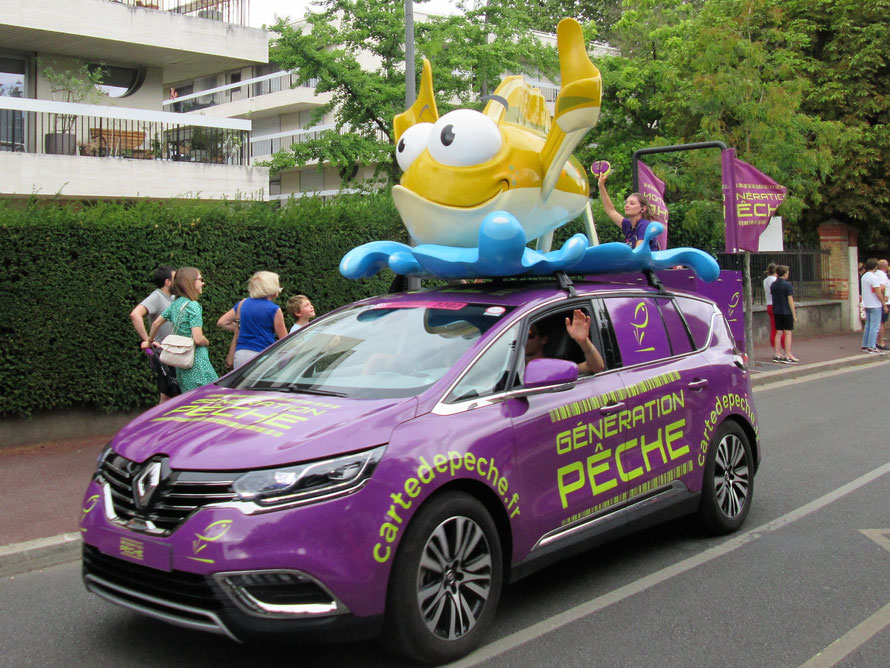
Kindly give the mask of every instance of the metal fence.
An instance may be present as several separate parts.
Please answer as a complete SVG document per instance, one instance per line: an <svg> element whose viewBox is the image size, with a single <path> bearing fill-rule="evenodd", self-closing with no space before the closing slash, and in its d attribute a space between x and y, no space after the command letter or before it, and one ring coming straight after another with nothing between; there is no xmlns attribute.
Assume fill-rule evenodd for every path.
<svg viewBox="0 0 890 668"><path fill-rule="evenodd" d="M817 249L799 249L780 252L771 252L751 253L751 271L753 298L754 304L766 304L763 288L763 280L766 276L767 265L772 264L789 266L789 278L793 285L796 299L800 301L807 300L817 300L829 298L831 294L827 282L828 250ZM743 270L743 254L735 254L717 253L717 259L721 269Z"/></svg>
<svg viewBox="0 0 890 668"><path fill-rule="evenodd" d="M249 0L110 0L126 5L175 13L240 25L247 26L249 21Z"/></svg>

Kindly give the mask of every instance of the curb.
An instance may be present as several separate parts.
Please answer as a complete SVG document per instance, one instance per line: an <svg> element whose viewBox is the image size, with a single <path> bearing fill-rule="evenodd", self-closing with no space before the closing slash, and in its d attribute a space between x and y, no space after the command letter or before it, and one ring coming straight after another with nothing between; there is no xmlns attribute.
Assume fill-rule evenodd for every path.
<svg viewBox="0 0 890 668"><path fill-rule="evenodd" d="M31 571L74 561L80 558L82 542L81 535L77 533L65 533L57 536L12 544L5 546L0 546L0 578L22 574Z"/></svg>
<svg viewBox="0 0 890 668"><path fill-rule="evenodd" d="M854 367L875 365L890 362L890 355L877 355L864 354L822 362L792 366L772 371L758 372L751 374L752 387L760 387L783 381L795 379L819 373Z"/></svg>

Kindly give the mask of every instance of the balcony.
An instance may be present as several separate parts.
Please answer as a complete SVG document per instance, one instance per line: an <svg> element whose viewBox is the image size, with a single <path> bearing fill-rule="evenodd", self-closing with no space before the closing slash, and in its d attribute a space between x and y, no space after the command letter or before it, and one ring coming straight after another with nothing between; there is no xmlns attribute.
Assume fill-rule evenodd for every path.
<svg viewBox="0 0 890 668"><path fill-rule="evenodd" d="M268 62L268 32L242 24L242 14L246 14L246 0L127 0L120 2L109 0L0 0L0 48L73 57L93 62L115 63L162 68L164 81L175 81L203 76L225 70Z"/></svg>
<svg viewBox="0 0 890 668"><path fill-rule="evenodd" d="M232 24L246 26L249 20L248 13L249 0L107 0L109 1L136 7L151 9L219 21Z"/></svg>
<svg viewBox="0 0 890 668"><path fill-rule="evenodd" d="M268 169L248 166L251 121L235 119L218 119L133 109L5 97L0 99L0 174L4 174L0 189L0 195L51 196L57 193L69 198L162 198L201 193L201 197L213 199L252 194L268 188Z"/></svg>
<svg viewBox="0 0 890 668"><path fill-rule="evenodd" d="M317 107L330 101L332 93L316 94L315 89L318 82L314 79L298 85L298 79L296 74L278 71L233 83L179 96L162 101L164 108L179 112L191 112L200 110L202 114L218 117L241 117L251 114L254 118L291 113ZM192 85L179 87L189 90Z"/></svg>

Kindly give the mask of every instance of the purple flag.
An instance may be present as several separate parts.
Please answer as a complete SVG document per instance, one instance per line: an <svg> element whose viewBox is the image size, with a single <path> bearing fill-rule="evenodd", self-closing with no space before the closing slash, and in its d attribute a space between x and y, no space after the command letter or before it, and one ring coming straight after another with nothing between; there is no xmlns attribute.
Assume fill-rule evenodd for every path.
<svg viewBox="0 0 890 668"><path fill-rule="evenodd" d="M759 237L765 229L774 213L786 197L788 190L752 166L736 158L734 147L721 152L725 221L726 222L725 243L727 253L735 253L743 250L757 251Z"/></svg>
<svg viewBox="0 0 890 668"><path fill-rule="evenodd" d="M664 232L658 237L659 249L663 250L667 248L668 226L668 219L669 213L664 200L665 183L656 177L649 167L639 160L637 166L637 175L639 191L647 200L649 204L648 220L660 222L664 225Z"/></svg>

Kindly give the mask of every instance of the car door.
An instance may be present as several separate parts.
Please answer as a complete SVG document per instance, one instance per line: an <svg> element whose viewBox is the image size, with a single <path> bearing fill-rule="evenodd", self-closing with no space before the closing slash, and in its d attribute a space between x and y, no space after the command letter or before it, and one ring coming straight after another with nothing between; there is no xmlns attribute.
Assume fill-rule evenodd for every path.
<svg viewBox="0 0 890 668"><path fill-rule="evenodd" d="M624 522L620 507L626 487L616 468L612 433L625 403L621 400L623 381L609 350L590 300L568 300L555 307L538 311L527 318L521 343L526 346L529 329L537 323L549 323L549 336L555 338L565 335L565 321L576 307L593 316L590 339L605 354L606 369L598 374L582 376L570 390L551 392L536 392L508 400L516 445L516 456L525 509L529 512L524 521L527 534L525 548L542 554L558 549L568 542L618 527ZM551 347L548 356L559 354L578 362L570 350L559 344Z"/></svg>
<svg viewBox="0 0 890 668"><path fill-rule="evenodd" d="M699 489L700 472L696 472L697 445L710 387L713 383L713 370L707 359L695 346L682 314L671 296L641 295L608 297L604 302L615 332L623 364L622 374L629 397L626 429L630 437L618 463L626 475L627 495L630 502L629 520L654 512L663 503L686 500L689 489Z"/></svg>

